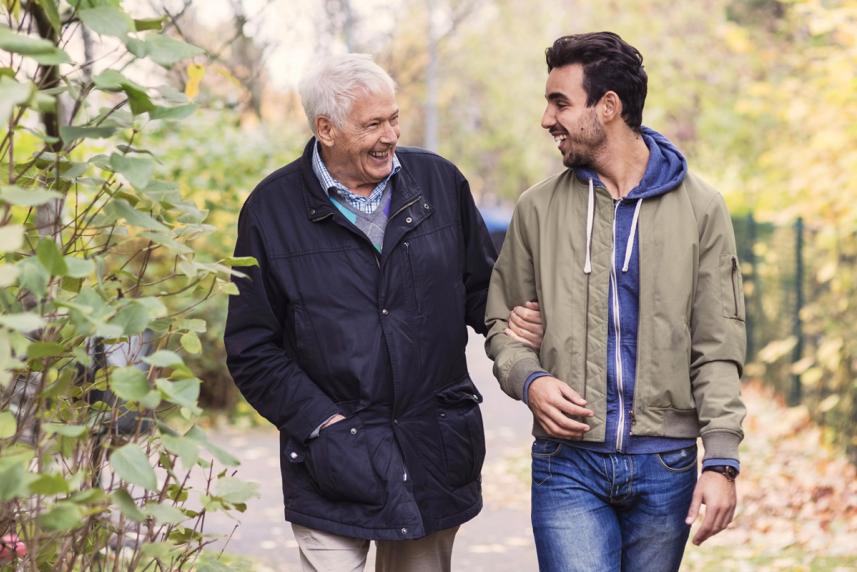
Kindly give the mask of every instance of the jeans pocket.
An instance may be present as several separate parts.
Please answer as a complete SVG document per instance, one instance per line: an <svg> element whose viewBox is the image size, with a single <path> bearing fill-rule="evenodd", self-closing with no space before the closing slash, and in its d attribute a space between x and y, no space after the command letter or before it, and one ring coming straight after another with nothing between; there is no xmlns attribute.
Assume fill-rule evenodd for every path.
<svg viewBox="0 0 857 572"><path fill-rule="evenodd" d="M697 446L693 445L689 447L667 452L659 453L656 454L659 461L662 466L669 471L674 472L685 472L697 466Z"/></svg>
<svg viewBox="0 0 857 572"><path fill-rule="evenodd" d="M547 482L552 476L552 459L560 452L562 445L560 442L543 439L536 439L532 446L532 483L536 486L540 486Z"/></svg>

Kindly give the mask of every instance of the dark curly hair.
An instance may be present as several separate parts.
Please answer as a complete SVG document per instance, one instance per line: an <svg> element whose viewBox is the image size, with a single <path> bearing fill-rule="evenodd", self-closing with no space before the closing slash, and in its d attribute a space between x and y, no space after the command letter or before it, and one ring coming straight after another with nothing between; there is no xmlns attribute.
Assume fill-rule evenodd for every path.
<svg viewBox="0 0 857 572"><path fill-rule="evenodd" d="M643 109L647 92L647 76L643 64L643 57L637 49L627 43L617 34L610 32L590 33L569 35L558 38L546 51L546 61L549 72L555 68L573 64L582 64L584 74L583 87L587 95L587 106L591 107L597 103L607 91L615 91L622 103L622 118L629 127L639 132L641 127Z"/></svg>

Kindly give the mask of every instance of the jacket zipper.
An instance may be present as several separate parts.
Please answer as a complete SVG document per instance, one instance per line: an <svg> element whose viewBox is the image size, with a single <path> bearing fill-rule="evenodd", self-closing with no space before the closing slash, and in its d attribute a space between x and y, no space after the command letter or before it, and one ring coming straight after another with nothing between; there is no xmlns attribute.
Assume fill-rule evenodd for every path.
<svg viewBox="0 0 857 572"><path fill-rule="evenodd" d="M417 202L422 199L421 195L415 198L402 206L396 211L388 217L388 220L391 220L397 215L403 211Z"/></svg>
<svg viewBox="0 0 857 572"><path fill-rule="evenodd" d="M731 257L732 263L732 270L731 274L733 294L734 308L734 315L737 319L739 317L738 296L737 284L736 277L738 270L738 265L737 258L734 256Z"/></svg>
<svg viewBox="0 0 857 572"><path fill-rule="evenodd" d="M623 374L621 356L621 326L618 283L616 269L616 226L618 215L618 210L622 200L615 201L612 229L613 233L613 243L611 257L611 284L613 291L613 323L615 334L615 346L614 359L616 368L617 384L617 390L619 401L619 415L616 439L616 452L622 452L625 419Z"/></svg>

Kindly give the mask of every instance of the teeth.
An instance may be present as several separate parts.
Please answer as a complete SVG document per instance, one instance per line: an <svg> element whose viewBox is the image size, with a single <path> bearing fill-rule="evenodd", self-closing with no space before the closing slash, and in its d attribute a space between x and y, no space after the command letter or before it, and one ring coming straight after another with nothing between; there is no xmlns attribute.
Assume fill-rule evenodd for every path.
<svg viewBox="0 0 857 572"><path fill-rule="evenodd" d="M565 140L566 139L566 135L558 134L560 135L554 135L554 141L558 144Z"/></svg>

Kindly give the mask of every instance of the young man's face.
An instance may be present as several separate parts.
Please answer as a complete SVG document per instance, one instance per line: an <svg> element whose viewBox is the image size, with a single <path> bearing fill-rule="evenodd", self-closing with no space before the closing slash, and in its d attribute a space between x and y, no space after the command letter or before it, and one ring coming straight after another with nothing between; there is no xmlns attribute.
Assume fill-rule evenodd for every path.
<svg viewBox="0 0 857 572"><path fill-rule="evenodd" d="M584 74L582 65L578 63L552 69L546 83L545 97L548 102L541 121L541 126L551 133L563 157L563 163L568 167L579 167L592 166L593 160L598 150L603 147L606 141L606 133L597 116L597 106L586 107L587 95L583 87Z"/></svg>
<svg viewBox="0 0 857 572"><path fill-rule="evenodd" d="M385 90L378 93L370 93L362 89L354 101L342 126L334 127L332 133L332 143L326 146L325 161L331 174L352 191L368 191L391 173L393 156L400 133L398 118L399 110L394 93L390 90Z"/></svg>

